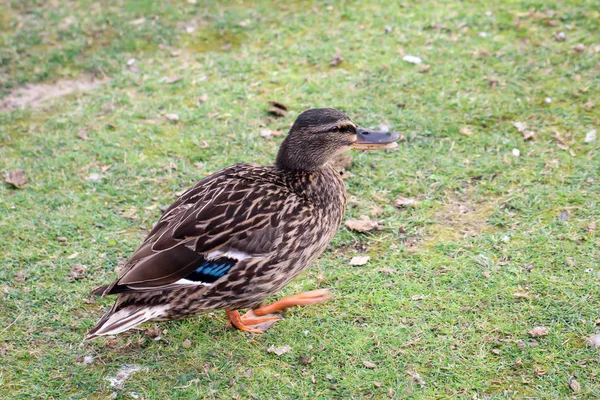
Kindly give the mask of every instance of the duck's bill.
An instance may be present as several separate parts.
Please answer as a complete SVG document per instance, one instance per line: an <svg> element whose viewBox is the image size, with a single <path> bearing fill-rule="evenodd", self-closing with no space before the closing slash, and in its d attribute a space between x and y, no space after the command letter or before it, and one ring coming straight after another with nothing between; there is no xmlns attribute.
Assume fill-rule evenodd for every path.
<svg viewBox="0 0 600 400"><path fill-rule="evenodd" d="M400 138L400 134L396 132L389 132L377 131L359 127L357 130L357 141L350 147L354 150L369 150L390 149L398 147L396 141Z"/></svg>

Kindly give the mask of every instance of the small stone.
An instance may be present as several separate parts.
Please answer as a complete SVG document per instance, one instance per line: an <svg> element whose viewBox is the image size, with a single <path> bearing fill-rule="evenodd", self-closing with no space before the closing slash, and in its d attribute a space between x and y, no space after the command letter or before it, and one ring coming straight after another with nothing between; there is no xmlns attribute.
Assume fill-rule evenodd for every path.
<svg viewBox="0 0 600 400"><path fill-rule="evenodd" d="M580 53L585 51L585 45L580 43L574 46L573 45L573 50Z"/></svg>
<svg viewBox="0 0 600 400"><path fill-rule="evenodd" d="M187 339L183 341L182 346L187 349L187 348L191 348L192 346L192 342L188 339Z"/></svg>
<svg viewBox="0 0 600 400"><path fill-rule="evenodd" d="M170 113L165 115L165 118L170 121L173 122L179 121L179 117L178 114Z"/></svg>

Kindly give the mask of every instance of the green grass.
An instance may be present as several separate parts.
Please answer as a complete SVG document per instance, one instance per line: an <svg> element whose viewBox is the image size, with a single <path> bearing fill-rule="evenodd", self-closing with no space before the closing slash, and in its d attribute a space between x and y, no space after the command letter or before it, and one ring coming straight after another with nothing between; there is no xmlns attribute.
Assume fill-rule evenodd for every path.
<svg viewBox="0 0 600 400"><path fill-rule="evenodd" d="M20 191L0 183L0 398L106 398L114 393L107 379L128 363L145 368L126 381L116 398L203 398L596 398L600 397L599 352L584 341L599 330L600 236L589 225L600 222L600 140L584 144L585 132L600 128L599 5L594 1L406 2L397 5L368 1L322 2L268 2L104 1L13 1L0 4L0 96L23 84L94 75L111 77L111 82L94 90L46 102L40 107L0 112L0 172L23 168L29 181ZM82 344L83 336L113 300L87 300L91 288L115 279L115 266L133 251L176 193L208 174L234 162L272 163L280 138L263 140L259 129L285 130L302 109L325 106L342 108L359 124L376 127L383 122L408 138L394 153L355 153L348 186L352 198L346 217L367 216L375 205L381 207L382 231L361 235L342 228L322 258L281 295L330 286L336 294L335 302L292 310L264 336L253 337L225 328L224 313L147 326L166 330L156 342L142 331ZM281 100L293 109L288 118L265 121L268 100ZM537 138L525 142L512 123L526 122ZM417 206L399 210L392 205L399 196L418 198ZM361 251L372 257L367 266L351 267L347 262ZM430 70L402 61L403 54L420 56ZM550 334L533 340L526 332L536 326L545 326ZM291 345L291 351L278 357L266 351L269 346ZM70 279L75 263L87 266L84 279ZM345 59L338 67L328 66L336 52ZM573 393L566 381L575 378L582 390ZM164 119L169 112L180 115L177 124ZM171 85L163 80L174 75L184 78ZM101 173L101 181L86 180L91 173ZM569 148L558 148L557 132ZM554 38L561 30L567 35L563 42ZM472 130L470 137L459 133L464 126ZM77 138L83 128L91 140ZM137 72L126 64L135 57ZM584 52L572 49L581 42ZM82 362L92 354L93 364Z"/></svg>

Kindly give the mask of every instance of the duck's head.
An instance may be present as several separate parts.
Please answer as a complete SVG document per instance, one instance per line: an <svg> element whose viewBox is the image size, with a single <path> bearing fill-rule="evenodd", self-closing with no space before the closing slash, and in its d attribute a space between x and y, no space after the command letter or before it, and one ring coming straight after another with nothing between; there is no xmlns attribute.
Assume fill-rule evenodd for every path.
<svg viewBox="0 0 600 400"><path fill-rule="evenodd" d="M363 128L357 125L344 113L338 110L329 108L307 110L298 116L287 136L280 147L276 162L277 166L284 169L312 171L320 169L341 152L352 149L361 150L392 148L397 146L396 141L401 136L394 132L383 132Z"/></svg>

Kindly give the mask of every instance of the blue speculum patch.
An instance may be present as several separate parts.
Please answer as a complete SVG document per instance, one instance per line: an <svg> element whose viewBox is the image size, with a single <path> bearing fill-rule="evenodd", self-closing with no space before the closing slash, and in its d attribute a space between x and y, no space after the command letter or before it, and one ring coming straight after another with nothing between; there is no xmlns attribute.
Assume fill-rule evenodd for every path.
<svg viewBox="0 0 600 400"><path fill-rule="evenodd" d="M218 258L220 259L208 260L203 260L200 266L192 273L185 277L185 279L197 282L212 283L227 274L230 270L238 261L238 260L230 258Z"/></svg>

